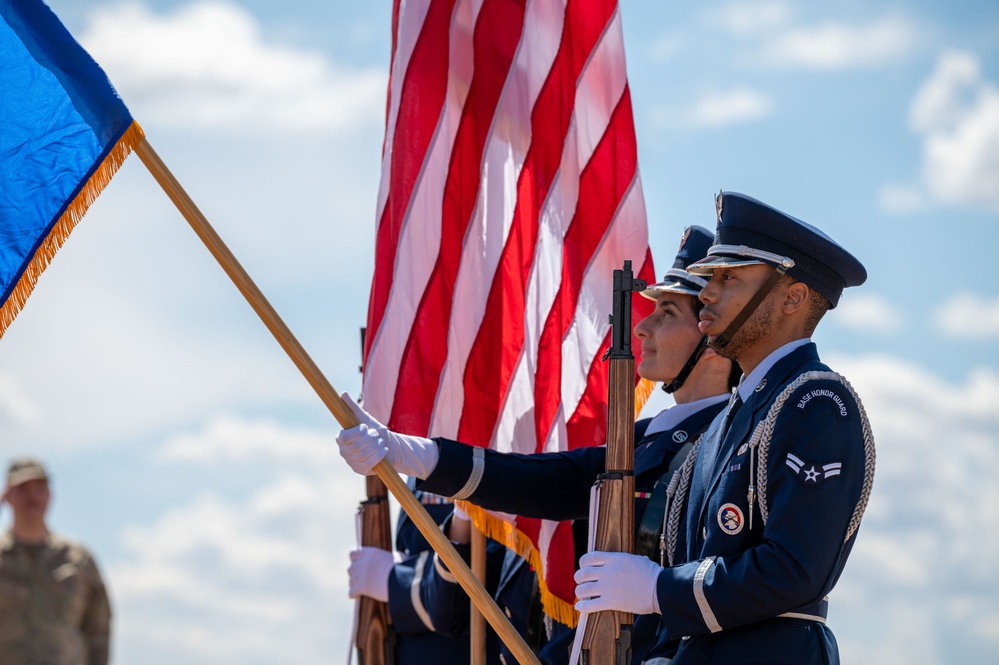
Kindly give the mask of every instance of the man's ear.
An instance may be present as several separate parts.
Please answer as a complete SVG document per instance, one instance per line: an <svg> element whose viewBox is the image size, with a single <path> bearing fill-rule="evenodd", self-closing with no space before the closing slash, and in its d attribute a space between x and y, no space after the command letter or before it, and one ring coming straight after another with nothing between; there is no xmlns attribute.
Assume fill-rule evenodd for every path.
<svg viewBox="0 0 999 665"><path fill-rule="evenodd" d="M796 281L787 286L782 305L784 313L790 315L808 307L810 289L804 282Z"/></svg>

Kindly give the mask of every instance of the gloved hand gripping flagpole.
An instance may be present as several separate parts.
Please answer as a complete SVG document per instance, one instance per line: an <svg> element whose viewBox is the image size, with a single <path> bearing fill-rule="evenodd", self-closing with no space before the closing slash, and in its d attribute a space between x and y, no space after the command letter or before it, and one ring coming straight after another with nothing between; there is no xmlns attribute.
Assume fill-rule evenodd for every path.
<svg viewBox="0 0 999 665"><path fill-rule="evenodd" d="M162 188L301 372L342 427L346 429L358 425L357 419L269 303L176 179L146 140L142 139L136 147L135 152ZM472 601L522 665L539 665L537 658L478 581L460 556L388 461L383 459L373 469L457 579Z"/></svg>

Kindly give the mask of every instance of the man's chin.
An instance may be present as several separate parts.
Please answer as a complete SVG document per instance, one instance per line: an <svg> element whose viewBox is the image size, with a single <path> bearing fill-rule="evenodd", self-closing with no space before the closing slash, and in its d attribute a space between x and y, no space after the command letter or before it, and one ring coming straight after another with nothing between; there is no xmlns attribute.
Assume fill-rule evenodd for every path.
<svg viewBox="0 0 999 665"><path fill-rule="evenodd" d="M716 346L715 343L720 335L710 335L708 338L708 345L720 356L727 359L734 360L736 357L736 348L730 343L721 347Z"/></svg>

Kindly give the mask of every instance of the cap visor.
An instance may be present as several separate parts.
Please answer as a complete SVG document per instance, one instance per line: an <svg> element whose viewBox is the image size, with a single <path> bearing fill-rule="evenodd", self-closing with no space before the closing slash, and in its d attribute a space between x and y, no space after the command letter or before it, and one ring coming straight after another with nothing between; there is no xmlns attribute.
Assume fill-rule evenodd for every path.
<svg viewBox="0 0 999 665"><path fill-rule="evenodd" d="M709 256L688 266L687 271L692 274L700 276L710 276L715 269L741 267L745 266L767 264L762 260L750 258L715 255L716 256Z"/></svg>
<svg viewBox="0 0 999 665"><path fill-rule="evenodd" d="M673 293L690 295L696 297L701 290L678 281L667 281L648 286L647 288L640 292L642 296L654 301L657 300L659 295L666 292Z"/></svg>

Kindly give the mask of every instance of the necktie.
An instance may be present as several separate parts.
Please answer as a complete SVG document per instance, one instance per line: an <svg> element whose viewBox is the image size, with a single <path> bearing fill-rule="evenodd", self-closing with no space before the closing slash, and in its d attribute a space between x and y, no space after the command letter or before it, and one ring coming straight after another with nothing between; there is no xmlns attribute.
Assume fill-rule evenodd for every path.
<svg viewBox="0 0 999 665"><path fill-rule="evenodd" d="M732 423L737 413L744 403L737 391L731 401L725 416L724 424L722 430L722 436L724 437Z"/></svg>

